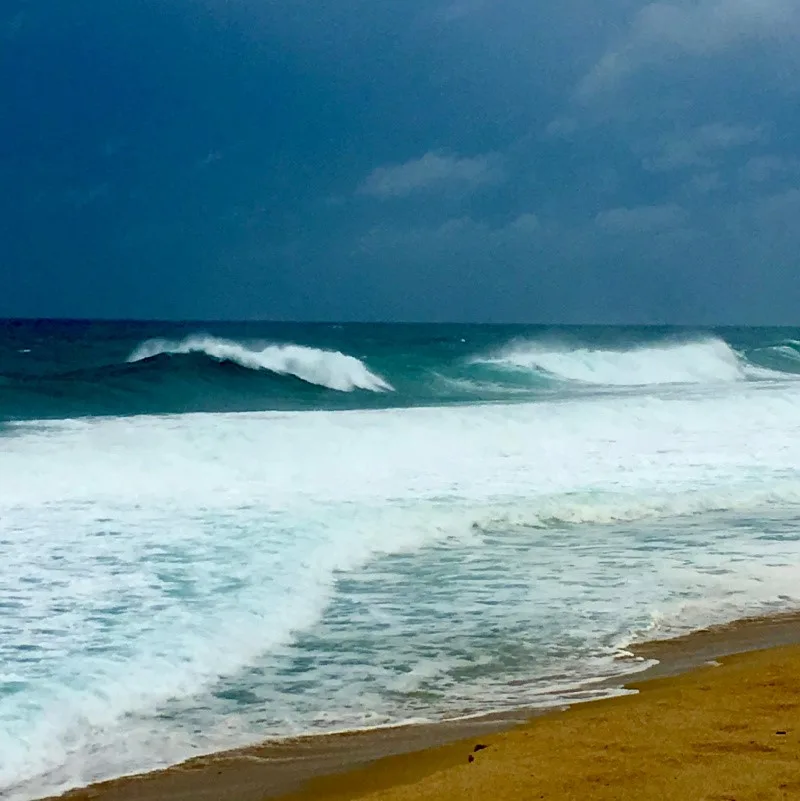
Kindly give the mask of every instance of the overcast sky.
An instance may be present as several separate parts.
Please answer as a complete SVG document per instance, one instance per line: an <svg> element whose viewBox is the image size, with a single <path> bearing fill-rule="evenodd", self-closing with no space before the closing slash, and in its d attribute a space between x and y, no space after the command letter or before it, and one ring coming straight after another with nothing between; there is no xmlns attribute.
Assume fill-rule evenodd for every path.
<svg viewBox="0 0 800 801"><path fill-rule="evenodd" d="M795 0L440 0L81 0L5 0L0 15L0 316L563 322L800 323L800 4Z"/></svg>

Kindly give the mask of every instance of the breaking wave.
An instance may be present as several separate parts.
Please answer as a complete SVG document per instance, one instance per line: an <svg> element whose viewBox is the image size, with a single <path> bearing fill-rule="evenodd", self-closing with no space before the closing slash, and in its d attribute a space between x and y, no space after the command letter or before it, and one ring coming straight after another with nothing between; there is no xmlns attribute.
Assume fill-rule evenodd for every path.
<svg viewBox="0 0 800 801"><path fill-rule="evenodd" d="M5 359L0 377L0 420L36 419L200 412L335 410L501 402L518 403L599 392L673 392L673 387L722 388L755 382L796 381L800 376L800 339L751 335L747 343L724 340L720 334L697 332L692 340L643 332L612 332L610 336L581 331L582 341L558 340L544 332L522 339L505 332L458 330L446 337L438 329L425 336L409 338L399 326L396 341L357 327L335 336L309 338L300 325L284 338L224 336L189 332L179 337L132 337L123 349L109 347L82 359L78 341L47 363L38 365L35 352L14 350L14 360Z"/></svg>
<svg viewBox="0 0 800 801"><path fill-rule="evenodd" d="M775 371L750 363L721 339L714 338L700 341L680 343L661 343L627 349L566 348L548 347L539 343L517 343L493 355L473 359L474 363L514 372L531 372L557 380L607 386L641 386L671 384L696 384L729 382L780 376ZM793 360L800 362L798 354L786 346L791 352Z"/></svg>
<svg viewBox="0 0 800 801"><path fill-rule="evenodd" d="M149 340L139 345L129 357L128 362L136 362L167 354L203 354L220 362L232 362L249 369L270 371L279 375L290 375L312 384L341 392L350 392L357 389L378 392L392 391L393 387L382 378L369 370L365 364L355 357L343 353L292 344L271 344L258 349L245 346L237 342L208 336L191 336L177 342L159 339Z"/></svg>

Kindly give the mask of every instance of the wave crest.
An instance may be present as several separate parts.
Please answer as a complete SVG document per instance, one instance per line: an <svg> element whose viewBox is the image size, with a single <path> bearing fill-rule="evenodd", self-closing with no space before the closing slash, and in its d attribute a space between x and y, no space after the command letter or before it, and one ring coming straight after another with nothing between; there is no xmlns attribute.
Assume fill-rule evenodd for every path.
<svg viewBox="0 0 800 801"><path fill-rule="evenodd" d="M166 354L203 354L215 360L232 362L249 369L269 371L281 375L293 376L308 383L342 392L350 392L357 389L375 392L393 391L393 387L380 376L374 373L360 360L347 354L294 344L270 344L261 348L249 347L238 342L205 335L194 335L179 341L152 339L142 343L128 356L128 362L136 362Z"/></svg>
<svg viewBox="0 0 800 801"><path fill-rule="evenodd" d="M509 371L527 371L565 381L608 386L640 386L670 384L697 384L741 381L751 378L778 376L770 370L749 364L721 339L709 339L700 341L677 343L662 343L628 349L560 348L534 343L518 343L494 355L472 360L477 364L483 364Z"/></svg>

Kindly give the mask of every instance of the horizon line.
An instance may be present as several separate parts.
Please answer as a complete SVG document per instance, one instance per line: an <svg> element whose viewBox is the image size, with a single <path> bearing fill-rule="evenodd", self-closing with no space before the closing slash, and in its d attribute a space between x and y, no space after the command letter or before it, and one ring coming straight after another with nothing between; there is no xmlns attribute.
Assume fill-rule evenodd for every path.
<svg viewBox="0 0 800 801"><path fill-rule="evenodd" d="M586 327L627 328L668 328L675 329L698 328L718 329L723 328L800 328L800 323L733 323L683 322L679 323L659 322L561 322L481 321L369 320L333 320L269 318L207 318L113 317L72 317L0 316L0 324L16 323L107 324L218 325L242 325L251 324L274 325L345 326L473 326L498 327L545 327L568 328Z"/></svg>

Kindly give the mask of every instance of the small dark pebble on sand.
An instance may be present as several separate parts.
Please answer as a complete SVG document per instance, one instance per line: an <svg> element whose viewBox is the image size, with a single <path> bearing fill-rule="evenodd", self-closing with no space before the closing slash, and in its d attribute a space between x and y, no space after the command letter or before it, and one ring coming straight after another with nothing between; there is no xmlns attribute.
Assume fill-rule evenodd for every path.
<svg viewBox="0 0 800 801"><path fill-rule="evenodd" d="M468 762L470 763L474 762L474 757L471 753L468 757Z"/></svg>
<svg viewBox="0 0 800 801"><path fill-rule="evenodd" d="M484 750L490 746L483 744L476 744L473 750L473 752L478 752L482 750Z"/></svg>

